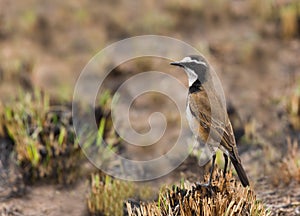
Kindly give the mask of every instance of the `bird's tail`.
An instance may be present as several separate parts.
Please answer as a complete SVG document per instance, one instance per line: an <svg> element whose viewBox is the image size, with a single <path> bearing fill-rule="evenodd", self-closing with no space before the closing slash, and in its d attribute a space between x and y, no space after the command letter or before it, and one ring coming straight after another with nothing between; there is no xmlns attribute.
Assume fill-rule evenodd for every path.
<svg viewBox="0 0 300 216"><path fill-rule="evenodd" d="M232 163L236 171L241 182L244 187L249 186L249 181L245 171L244 168L243 168L241 163L234 158L230 157Z"/></svg>

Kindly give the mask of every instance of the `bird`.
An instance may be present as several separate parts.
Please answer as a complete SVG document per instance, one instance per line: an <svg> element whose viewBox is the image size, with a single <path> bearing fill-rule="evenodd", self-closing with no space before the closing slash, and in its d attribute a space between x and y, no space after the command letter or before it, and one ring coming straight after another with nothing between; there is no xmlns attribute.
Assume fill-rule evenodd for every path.
<svg viewBox="0 0 300 216"><path fill-rule="evenodd" d="M216 143L218 143L217 147L223 152L224 160L224 170L223 174L226 178L226 171L228 163L228 156L233 165L242 184L245 187L249 186L249 181L240 159L237 148L232 126L227 112L225 103L222 103L222 100L218 93L212 86L213 85L212 78L212 68L203 56L197 55L190 55L177 62L172 62L169 64L183 68L188 77L188 83L189 87L186 104L186 116L189 126L195 137L199 142L206 143L211 151L212 155L212 167L210 173L208 183L202 185L205 186L211 187L213 171L214 170L216 155Z"/></svg>

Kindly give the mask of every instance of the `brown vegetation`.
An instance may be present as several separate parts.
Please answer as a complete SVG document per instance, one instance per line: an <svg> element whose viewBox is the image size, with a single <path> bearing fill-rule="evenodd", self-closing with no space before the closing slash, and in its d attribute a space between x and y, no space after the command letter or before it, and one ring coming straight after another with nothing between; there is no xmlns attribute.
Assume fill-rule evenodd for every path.
<svg viewBox="0 0 300 216"><path fill-rule="evenodd" d="M190 182L189 185L174 186L171 188L166 188L161 191L157 202L147 203L141 203L138 205L132 205L129 201L127 204L128 214L136 216L141 215L185 215L189 216L196 215L260 215L269 215L269 214L262 202L257 200L254 192L250 187L245 188L236 180L231 175L231 173L227 175L226 179L222 178L223 174L218 170L214 175L214 181L211 189L198 185L193 187ZM206 181L208 180L208 176L206 176Z"/></svg>

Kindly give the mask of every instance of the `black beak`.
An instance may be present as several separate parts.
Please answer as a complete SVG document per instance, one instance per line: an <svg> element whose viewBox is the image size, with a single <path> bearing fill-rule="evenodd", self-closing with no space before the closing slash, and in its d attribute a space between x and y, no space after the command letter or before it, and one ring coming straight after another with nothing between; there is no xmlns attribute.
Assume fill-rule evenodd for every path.
<svg viewBox="0 0 300 216"><path fill-rule="evenodd" d="M170 65L182 67L184 67L184 65L180 62L171 62Z"/></svg>

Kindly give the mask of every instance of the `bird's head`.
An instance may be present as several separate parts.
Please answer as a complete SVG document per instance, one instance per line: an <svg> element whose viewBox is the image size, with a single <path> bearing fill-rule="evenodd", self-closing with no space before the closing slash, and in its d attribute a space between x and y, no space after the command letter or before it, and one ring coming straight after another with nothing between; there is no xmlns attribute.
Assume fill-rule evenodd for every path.
<svg viewBox="0 0 300 216"><path fill-rule="evenodd" d="M207 81L207 71L209 70L209 66L207 62L202 56L196 55L191 55L184 58L180 61L169 63L172 65L181 67L184 69L188 76L189 82L189 86L192 86L194 82L198 80L202 84Z"/></svg>

